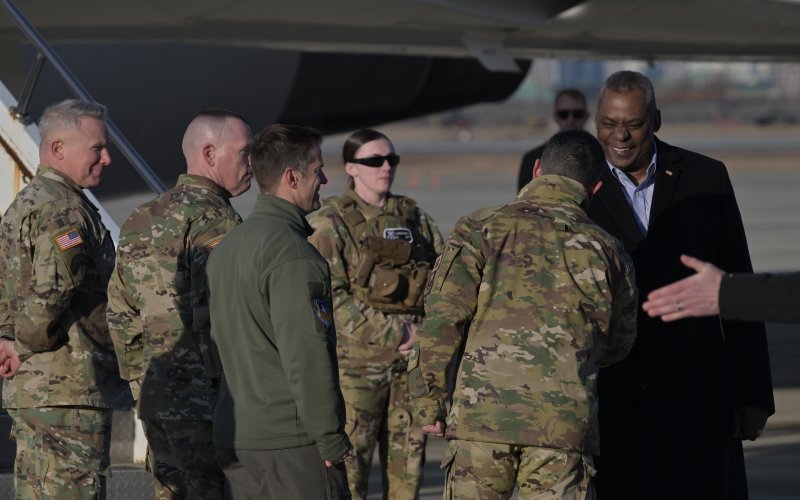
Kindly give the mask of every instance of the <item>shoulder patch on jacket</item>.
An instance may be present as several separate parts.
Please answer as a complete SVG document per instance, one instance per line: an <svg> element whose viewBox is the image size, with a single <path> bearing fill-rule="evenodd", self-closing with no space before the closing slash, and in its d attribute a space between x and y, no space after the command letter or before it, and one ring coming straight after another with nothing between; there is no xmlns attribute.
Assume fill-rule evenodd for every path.
<svg viewBox="0 0 800 500"><path fill-rule="evenodd" d="M202 247L208 252L210 252L219 245L222 241L224 237L224 235L211 240Z"/></svg>
<svg viewBox="0 0 800 500"><path fill-rule="evenodd" d="M84 241L76 227L72 227L55 236L54 239L57 245L62 252L84 243Z"/></svg>
<svg viewBox="0 0 800 500"><path fill-rule="evenodd" d="M315 318L326 328L330 327L332 320L332 312L328 304L328 300L323 298L313 298L312 303L314 310Z"/></svg>

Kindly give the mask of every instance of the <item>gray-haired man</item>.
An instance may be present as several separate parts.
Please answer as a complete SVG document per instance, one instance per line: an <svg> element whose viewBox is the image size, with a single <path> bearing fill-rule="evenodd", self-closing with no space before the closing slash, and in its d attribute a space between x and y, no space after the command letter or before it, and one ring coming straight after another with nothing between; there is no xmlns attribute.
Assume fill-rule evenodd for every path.
<svg viewBox="0 0 800 500"><path fill-rule="evenodd" d="M128 409L132 403L128 385L120 377L105 318L106 290L114 263L114 244L98 213L81 189L96 187L110 161L105 124L106 108L98 103L67 99L46 109L41 119L40 167L30 183L18 194L3 218L0 234L0 256L6 273L0 291L0 311L10 312L1 316L0 333L5 361L2 375L8 379L3 388L3 404L13 418L16 441L15 484L17 498L103 498L105 485L105 470L108 466L112 409Z"/></svg>

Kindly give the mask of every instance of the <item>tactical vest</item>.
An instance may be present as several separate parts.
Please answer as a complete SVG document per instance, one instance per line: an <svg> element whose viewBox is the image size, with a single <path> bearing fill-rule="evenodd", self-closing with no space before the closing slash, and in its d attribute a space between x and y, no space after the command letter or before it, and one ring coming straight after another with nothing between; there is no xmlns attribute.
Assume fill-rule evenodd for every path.
<svg viewBox="0 0 800 500"><path fill-rule="evenodd" d="M371 307L384 312L418 314L423 313L423 292L432 264L436 257L432 242L425 240L417 229L420 223L415 201L404 197L395 197L397 208L394 213L382 215L367 221L358 208L356 201L346 195L334 198L334 203L342 217L351 236L358 246L359 260L350 273L351 290L358 299Z"/></svg>

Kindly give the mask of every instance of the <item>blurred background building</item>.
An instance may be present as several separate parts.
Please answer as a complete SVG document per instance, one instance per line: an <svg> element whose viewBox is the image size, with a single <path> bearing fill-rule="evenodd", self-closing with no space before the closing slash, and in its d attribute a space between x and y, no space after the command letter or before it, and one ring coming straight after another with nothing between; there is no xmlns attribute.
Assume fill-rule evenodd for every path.
<svg viewBox="0 0 800 500"><path fill-rule="evenodd" d="M554 95L560 88L573 87L580 89L587 95L592 110L604 78L617 70L635 70L647 74L655 84L657 100L666 124L691 123L700 124L776 126L797 124L800 120L800 63L748 63L659 61L652 65L642 61L610 60L612 61L537 59L519 88L505 103L473 106L434 116L430 119L441 120L442 125L469 126L498 125L523 126L536 133L553 126L550 116Z"/></svg>

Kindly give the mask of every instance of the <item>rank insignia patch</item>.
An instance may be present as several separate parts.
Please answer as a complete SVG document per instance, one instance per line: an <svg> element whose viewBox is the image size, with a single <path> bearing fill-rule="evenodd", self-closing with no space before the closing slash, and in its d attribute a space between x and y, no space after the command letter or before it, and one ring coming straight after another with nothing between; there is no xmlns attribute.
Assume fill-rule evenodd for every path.
<svg viewBox="0 0 800 500"><path fill-rule="evenodd" d="M332 319L331 311L329 306L327 300L320 298L316 298L311 300L314 307L315 316L318 321L323 324L326 328L330 326Z"/></svg>
<svg viewBox="0 0 800 500"><path fill-rule="evenodd" d="M68 249L79 245L85 243L77 229L71 228L66 232L59 235L54 238L56 242L61 251L64 251Z"/></svg>

